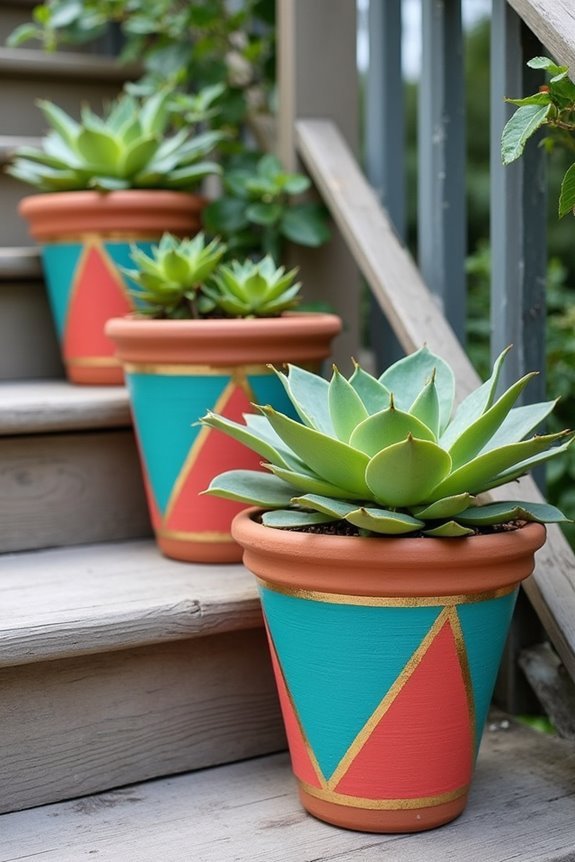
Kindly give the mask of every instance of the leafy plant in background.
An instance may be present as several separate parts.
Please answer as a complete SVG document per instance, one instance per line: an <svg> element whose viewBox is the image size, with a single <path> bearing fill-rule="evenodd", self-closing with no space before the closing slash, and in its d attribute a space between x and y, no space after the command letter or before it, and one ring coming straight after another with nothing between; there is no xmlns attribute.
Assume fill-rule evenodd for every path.
<svg viewBox="0 0 575 862"><path fill-rule="evenodd" d="M211 131L195 136L185 129L166 137L169 115L168 95L162 92L142 102L129 95L123 95L111 105L102 118L84 106L80 124L51 102L39 100L38 104L51 129L42 142L42 148L22 147L16 151L13 163L6 171L14 177L47 192L89 189L106 191L124 189L164 189L187 190L195 186L207 175L220 173L221 169L217 163L203 160L221 138L221 132Z"/></svg>
<svg viewBox="0 0 575 862"><path fill-rule="evenodd" d="M363 534L422 535L433 537L464 537L482 529L519 520L546 522L565 521L565 516L552 505L513 501L481 505L477 495L522 476L532 467L556 457L573 443L573 432L565 431L524 439L552 412L554 401L519 407L513 406L534 374L527 374L496 399L498 379L508 348L498 358L489 379L464 399L453 415L454 374L442 359L424 348L392 365L377 379L357 366L349 381L335 368L330 382L292 365L288 374L276 371L301 422L295 421L268 406L258 406L261 416L244 415L245 425L209 412L202 424L220 430L250 447L265 459L270 475L244 470L227 471L212 481L207 493L264 507L263 524L288 529L345 521Z"/></svg>
<svg viewBox="0 0 575 862"><path fill-rule="evenodd" d="M553 133L545 139L545 146L551 150L559 141L571 150L575 150L575 142L572 137L575 127L575 84L570 80L568 67L558 65L546 57L535 57L526 64L533 69L544 69L550 77L547 85L541 87L538 92L523 98L508 98L507 101L517 106L517 110L507 123L503 131L501 144L503 164L509 165L522 155L527 142L543 125ZM559 201L559 217L563 217L575 207L575 162L567 170L562 180Z"/></svg>
<svg viewBox="0 0 575 862"><path fill-rule="evenodd" d="M240 318L277 316L298 304L301 284L295 283L296 269L286 272L282 266L278 268L269 256L258 262L248 260L243 263L234 260L229 266L220 263L226 247L216 239L208 243L202 233L191 239L180 239L165 233L158 245L153 246L149 254L136 247L132 249L131 257L137 268L122 270L138 288L133 293L140 314L159 319L196 319L210 317L229 317Z"/></svg>
<svg viewBox="0 0 575 862"><path fill-rule="evenodd" d="M308 190L311 184L309 179L301 174L286 172L277 158L269 153L255 161L244 160L244 165L226 171L223 178L224 194L206 208L203 214L204 225L207 230L224 238L228 244L230 255L257 253L259 249L273 257L278 262L281 258L282 244L286 239L301 245L315 247L327 241L330 235L324 210L321 205L309 202L298 202L297 196Z"/></svg>

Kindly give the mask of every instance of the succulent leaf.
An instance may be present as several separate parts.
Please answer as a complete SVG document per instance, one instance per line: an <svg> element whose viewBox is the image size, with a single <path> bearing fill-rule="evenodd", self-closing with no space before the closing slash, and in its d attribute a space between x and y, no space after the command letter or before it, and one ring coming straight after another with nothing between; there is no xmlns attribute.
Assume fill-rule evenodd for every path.
<svg viewBox="0 0 575 862"><path fill-rule="evenodd" d="M299 472L282 468L273 464L263 465L275 475L292 485L301 493L308 494L314 494L337 499L363 499L363 494L355 494L350 491L336 486L312 474Z"/></svg>
<svg viewBox="0 0 575 862"><path fill-rule="evenodd" d="M200 421L206 427L222 431L254 451L272 464L282 467L288 470L294 465L289 452L285 456L280 447L272 444L262 436L257 434L247 426L209 411Z"/></svg>
<svg viewBox="0 0 575 862"><path fill-rule="evenodd" d="M293 504L327 514L334 518L345 519L351 513L357 509L357 505L344 500L338 500L331 497L314 494L308 494L291 499Z"/></svg>
<svg viewBox="0 0 575 862"><path fill-rule="evenodd" d="M209 294L216 304L228 314L241 317L253 316L277 315L296 306L299 300L300 283L293 284L297 273L297 268L286 273L284 267L276 268L274 261L269 255L259 262L248 260L243 263L234 260L230 265L222 265L214 275Z"/></svg>
<svg viewBox="0 0 575 862"><path fill-rule="evenodd" d="M354 360L354 372L350 379L350 383L362 400L369 414L380 412L389 402L390 393L388 389L371 375L365 371Z"/></svg>
<svg viewBox="0 0 575 862"><path fill-rule="evenodd" d="M293 496L293 489L275 476L262 472L246 470L231 470L223 473L213 479L205 494L213 494L233 501L249 503L271 509L282 508L288 506Z"/></svg>
<svg viewBox="0 0 575 862"><path fill-rule="evenodd" d="M297 366L288 365L288 375L274 369L294 407L298 415L304 424L329 436L334 436L333 424L330 416L328 399L329 385L327 381L321 377Z"/></svg>
<svg viewBox="0 0 575 862"><path fill-rule="evenodd" d="M463 493L458 495L447 497L425 506L414 507L410 512L415 516L425 520L436 520L454 517L476 505L474 497L468 493Z"/></svg>
<svg viewBox="0 0 575 862"><path fill-rule="evenodd" d="M439 436L440 420L440 409L439 400L434 373L430 379L425 385L411 406L409 412L413 416L419 419L429 428L433 435L434 441Z"/></svg>
<svg viewBox="0 0 575 862"><path fill-rule="evenodd" d="M426 501L433 490L448 476L451 466L451 457L435 443L415 438L410 435L406 440L383 449L369 461L366 471L366 481L376 500L385 506L400 507L412 506Z"/></svg>
<svg viewBox="0 0 575 862"><path fill-rule="evenodd" d="M484 447L482 451L489 451L515 441L521 440L538 427L551 413L557 403L558 399L555 400L522 406L512 409L499 428Z"/></svg>
<svg viewBox="0 0 575 862"><path fill-rule="evenodd" d="M347 518L348 521L363 530L389 535L399 535L416 532L424 526L424 522L401 512L395 512L383 509L370 507L362 507L351 512Z"/></svg>
<svg viewBox="0 0 575 862"><path fill-rule="evenodd" d="M340 519L334 518L324 513L316 512L307 512L296 509L288 510L276 510L264 513L262 517L262 523L266 526L278 528L301 528L321 524L329 523Z"/></svg>
<svg viewBox="0 0 575 862"><path fill-rule="evenodd" d="M569 520L559 509L550 504L516 501L488 504L461 512L457 520L462 524L476 526L485 526L508 523L516 520L533 521L544 523L568 522Z"/></svg>
<svg viewBox="0 0 575 862"><path fill-rule="evenodd" d="M474 530L464 526L455 521L451 520L432 528L423 531L425 536L440 538L462 538L474 534Z"/></svg>
<svg viewBox="0 0 575 862"><path fill-rule="evenodd" d="M347 379L342 376L338 369L334 366L333 372L328 391L328 401L331 420L337 437L344 442L348 442L352 433L358 424L368 417L367 411L360 397Z"/></svg>
<svg viewBox="0 0 575 862"><path fill-rule="evenodd" d="M415 438L435 442L435 437L432 431L420 420L410 414L398 409L393 404L386 409L370 416L356 426L349 440L350 445L366 454L371 458L383 449L407 439L410 434Z"/></svg>
<svg viewBox="0 0 575 862"><path fill-rule="evenodd" d="M440 429L444 428L447 424L451 415L454 397L455 386L453 372L444 360L430 351L426 346L419 350L399 360L391 366L380 376L379 381L393 393L399 407L408 411L427 382L434 376L438 394L440 417Z"/></svg>

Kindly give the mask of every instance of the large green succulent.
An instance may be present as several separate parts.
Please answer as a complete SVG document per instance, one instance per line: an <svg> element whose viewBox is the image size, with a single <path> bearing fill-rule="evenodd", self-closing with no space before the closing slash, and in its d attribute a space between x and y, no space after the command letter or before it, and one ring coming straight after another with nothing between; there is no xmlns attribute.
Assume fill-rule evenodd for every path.
<svg viewBox="0 0 575 862"><path fill-rule="evenodd" d="M161 189L190 190L207 175L221 172L218 163L203 160L222 138L221 132L213 131L193 136L187 128L166 137L170 117L168 93L161 92L145 100L138 100L130 95L124 95L111 105L103 118L98 116L85 106L80 124L52 102L41 100L37 102L51 129L42 142L42 148L22 147L17 150L12 165L6 169L11 175L46 192L81 190Z"/></svg>
<svg viewBox="0 0 575 862"><path fill-rule="evenodd" d="M345 520L365 534L405 534L447 537L468 536L479 529L518 520L546 522L566 521L561 512L551 505L521 502L479 504L476 495L521 477L531 468L564 451L574 439L571 431L527 437L551 412L556 401L513 407L533 374L525 375L497 399L496 388L507 349L497 359L491 377L462 402L453 415L454 375L442 358L424 348L396 362L377 379L357 366L349 381L335 368L330 382L292 365L287 374L276 371L301 421L295 421L267 406L259 406L259 414L245 415L245 426L210 412L201 420L205 426L223 431L261 454L269 473L239 470L228 471L213 480L207 493L264 507L263 523L269 526L293 528Z"/></svg>

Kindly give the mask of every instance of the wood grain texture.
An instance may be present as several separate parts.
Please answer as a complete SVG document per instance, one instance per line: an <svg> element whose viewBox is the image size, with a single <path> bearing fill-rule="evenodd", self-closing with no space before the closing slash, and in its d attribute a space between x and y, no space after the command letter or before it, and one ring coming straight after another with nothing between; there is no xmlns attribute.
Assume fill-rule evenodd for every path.
<svg viewBox="0 0 575 862"><path fill-rule="evenodd" d="M560 736L567 739L575 740L575 683L567 674L559 658L547 641L524 649L519 656L519 663L544 709Z"/></svg>
<svg viewBox="0 0 575 862"><path fill-rule="evenodd" d="M24 858L33 862L81 862L96 858L101 862L295 862L463 862L571 862L575 858L573 833L575 758L571 744L539 734L511 723L510 728L486 733L468 808L459 820L441 829L416 835L379 835L355 833L335 828L310 818L300 807L286 754L126 788L115 792L3 817L0 821L0 862L15 862Z"/></svg>
<svg viewBox="0 0 575 862"><path fill-rule="evenodd" d="M0 774L0 813L91 793L158 776L195 769L283 749L285 742L264 633L259 629L64 661L54 661L27 667L0 670L0 712L2 763Z"/></svg>
<svg viewBox="0 0 575 862"><path fill-rule="evenodd" d="M456 392L458 401L481 382L464 351L424 283L408 252L398 240L388 219L336 127L327 120L300 120L297 125L300 153L372 290L389 320L401 344L407 352L417 349L425 343L449 362L456 372ZM548 543L538 554L535 573L525 584L526 591L571 676L575 679L575 556L559 528L552 525L548 531ZM527 478L490 493L494 500L517 499L539 501L543 499L532 479Z"/></svg>
<svg viewBox="0 0 575 862"><path fill-rule="evenodd" d="M557 61L570 67L571 77L575 71L575 7L572 0L508 0L509 4L521 17Z"/></svg>
<svg viewBox="0 0 575 862"><path fill-rule="evenodd" d="M136 448L132 431L110 431L70 434L52 434L3 438L0 442L0 552L7 552L150 536L151 531Z"/></svg>
<svg viewBox="0 0 575 862"><path fill-rule="evenodd" d="M47 432L102 428L121 428L131 426L129 399L127 391L123 386L75 386L63 380L40 381L32 380L24 382L0 382L0 435L43 434ZM0 358L2 354L2 345L0 345Z"/></svg>

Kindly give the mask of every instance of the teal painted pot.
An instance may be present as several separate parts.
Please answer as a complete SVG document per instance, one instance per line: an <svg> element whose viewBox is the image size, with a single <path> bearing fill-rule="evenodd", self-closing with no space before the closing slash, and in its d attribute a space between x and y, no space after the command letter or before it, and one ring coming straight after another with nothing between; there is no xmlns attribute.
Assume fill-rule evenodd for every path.
<svg viewBox="0 0 575 862"><path fill-rule="evenodd" d="M104 193L94 192L69 192L31 196L21 202L20 211L29 221L31 234L41 245L43 266L51 308L68 377L72 382L86 384L119 384L123 382L122 367L115 356L113 344L103 331L109 318L129 313L135 307L130 291L136 287L122 274L121 267L130 267L130 245L137 245L146 250L167 230L179 235L195 234L199 228L199 198L184 193L149 190Z"/></svg>
<svg viewBox="0 0 575 862"><path fill-rule="evenodd" d="M300 797L305 808L316 817L346 828L378 832L407 832L434 828L459 816L466 804L477 753L519 586L533 570L533 553L544 543L545 529L534 523L515 531L460 539L360 538L312 534L262 527L251 510L240 514L233 523L233 536L244 548L244 563L257 576L275 675Z"/></svg>
<svg viewBox="0 0 575 862"><path fill-rule="evenodd" d="M340 319L330 314L295 314L280 318L253 320L156 321L137 317L111 320L106 330L116 344L119 358L124 365L152 521L160 549L169 557L194 562L232 562L241 560L241 550L232 539L230 528L233 517L244 507L240 504L201 494L214 476L227 469L260 469L261 457L226 435L198 426L198 421L209 409L238 422L257 403L270 404L285 413L293 412L282 385L269 365L289 362L315 368L329 355L331 340L341 327Z"/></svg>

